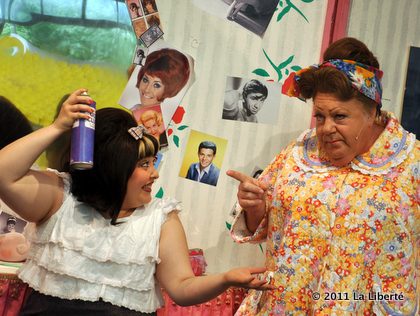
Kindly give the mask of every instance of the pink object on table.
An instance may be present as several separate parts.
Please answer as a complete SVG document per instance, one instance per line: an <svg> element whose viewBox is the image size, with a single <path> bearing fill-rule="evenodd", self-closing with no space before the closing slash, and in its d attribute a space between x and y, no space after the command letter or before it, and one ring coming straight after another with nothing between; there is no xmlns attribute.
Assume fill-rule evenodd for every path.
<svg viewBox="0 0 420 316"><path fill-rule="evenodd" d="M19 280L15 274L0 274L0 316L17 316L23 303L28 285Z"/></svg>
<svg viewBox="0 0 420 316"><path fill-rule="evenodd" d="M162 290L165 306L157 311L157 316L229 316L233 316L246 295L246 290L241 288L230 288L214 299L205 303L184 307L178 306L169 296L164 290Z"/></svg>
<svg viewBox="0 0 420 316"><path fill-rule="evenodd" d="M196 276L200 276L204 274L207 264L204 257L203 250L198 248L194 248L189 250L189 255L191 264L193 271Z"/></svg>

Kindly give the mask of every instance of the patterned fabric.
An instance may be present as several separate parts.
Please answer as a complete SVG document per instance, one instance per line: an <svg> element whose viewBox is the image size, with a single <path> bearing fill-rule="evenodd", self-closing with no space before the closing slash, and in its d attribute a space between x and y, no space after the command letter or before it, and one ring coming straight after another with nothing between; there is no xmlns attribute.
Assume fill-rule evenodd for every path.
<svg viewBox="0 0 420 316"><path fill-rule="evenodd" d="M59 173L65 184L65 196L62 206L48 221L38 225L30 222L25 228L24 234L31 243L28 259L19 271L18 276L32 288L40 293L64 299L77 299L94 302L99 300L144 313L154 313L163 303L159 285L155 279L156 266L160 261L158 254L161 227L170 212L181 210L180 203L173 199L155 199L147 205L137 208L130 216L119 219L120 225L110 225L110 221L86 204L78 201L69 191L69 178L67 174Z"/></svg>
<svg viewBox="0 0 420 316"><path fill-rule="evenodd" d="M420 213L419 209L420 189L420 142L415 140L415 136L406 132L391 114L390 114L386 128L368 152L355 158L348 166L340 168L332 166L324 153L319 151L314 129L307 131L296 141L283 150L266 169L259 179L269 185L267 197L267 215L253 236L246 229L243 212L238 215L232 227L232 237L238 242L260 242L266 239L266 276L277 289L265 292L251 290L235 315L418 315L418 298L416 294L416 261L418 257L420 233ZM369 293L400 294L399 298L381 301L372 296L368 297Z"/></svg>
<svg viewBox="0 0 420 316"><path fill-rule="evenodd" d="M376 68L354 61L350 60L332 59L317 65L317 64L311 66L300 70L295 73L291 73L282 86L282 93L289 96L296 97L302 100L306 100L301 95L297 82L298 83L302 74L310 69L316 68L331 67L335 68L345 74L354 88L367 97L374 101L379 105L381 105L382 91L381 79L383 75L382 71Z"/></svg>

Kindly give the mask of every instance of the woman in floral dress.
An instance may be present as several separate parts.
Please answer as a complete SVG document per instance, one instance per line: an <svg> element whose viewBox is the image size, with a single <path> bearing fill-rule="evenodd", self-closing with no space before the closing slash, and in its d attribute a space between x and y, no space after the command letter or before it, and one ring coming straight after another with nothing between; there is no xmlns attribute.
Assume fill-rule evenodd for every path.
<svg viewBox="0 0 420 316"><path fill-rule="evenodd" d="M404 129L393 114L381 110L382 76L378 61L366 45L354 38L344 38L331 44L323 55L324 62L293 73L283 85L283 93L303 99L312 99L316 127L304 133L280 152L257 180L230 169L227 174L240 181L238 192L238 214L232 228L232 236L238 242L267 242L266 259L266 277L276 290L265 292L251 290L236 315L419 315L416 266L418 260L420 227L419 196L420 145L415 136Z"/></svg>

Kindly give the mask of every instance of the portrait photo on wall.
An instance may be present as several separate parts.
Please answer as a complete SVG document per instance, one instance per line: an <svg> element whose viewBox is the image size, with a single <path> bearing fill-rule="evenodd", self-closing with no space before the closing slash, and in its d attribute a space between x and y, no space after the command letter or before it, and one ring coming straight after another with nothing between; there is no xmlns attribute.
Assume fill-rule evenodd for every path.
<svg viewBox="0 0 420 316"><path fill-rule="evenodd" d="M141 17L144 15L143 12L142 5L140 4L140 0L125 0L126 5L130 16L130 19L133 20Z"/></svg>
<svg viewBox="0 0 420 316"><path fill-rule="evenodd" d="M159 142L161 148L168 146L168 142L165 130L165 126L163 120L161 108L161 104L156 104L154 105L148 105L136 108L132 112L138 124L144 126L147 132L156 138Z"/></svg>
<svg viewBox="0 0 420 316"><path fill-rule="evenodd" d="M143 18L138 18L140 19L133 20L132 23L133 29L137 39L138 38L147 30L146 20Z"/></svg>
<svg viewBox="0 0 420 316"><path fill-rule="evenodd" d="M281 84L277 82L270 82L260 79L253 79L227 76L226 82L222 113L222 119L246 122L269 124L274 125L278 123L278 119L281 95Z"/></svg>
<svg viewBox="0 0 420 316"><path fill-rule="evenodd" d="M146 20L148 27L149 28L154 25L160 26L159 27L161 30L162 28L160 18L158 13L157 13L150 15L146 16Z"/></svg>
<svg viewBox="0 0 420 316"><path fill-rule="evenodd" d="M159 24L152 24L140 37L140 39L144 44L147 47L151 46L154 42L163 36L164 32L160 29Z"/></svg>
<svg viewBox="0 0 420 316"><path fill-rule="evenodd" d="M416 135L417 140L420 140L420 47L410 47L409 57L406 80L401 122L405 129L412 133Z"/></svg>
<svg viewBox="0 0 420 316"><path fill-rule="evenodd" d="M132 63L135 64L142 66L144 65L144 61L146 57L148 51L147 47L145 47L141 42L141 45L137 44L134 51Z"/></svg>
<svg viewBox="0 0 420 316"><path fill-rule="evenodd" d="M191 130L186 147L183 161L180 169L179 176L193 181L209 185L216 186L219 179L221 168L227 144L227 140L216 136L200 132L195 130Z"/></svg>
<svg viewBox="0 0 420 316"><path fill-rule="evenodd" d="M159 39L148 48L148 53L144 62L143 66L136 65L119 100L120 105L132 111L144 106L161 105L161 109L164 125L167 127L182 99L188 89L194 81L194 61L191 56L169 46L163 39Z"/></svg>
<svg viewBox="0 0 420 316"><path fill-rule="evenodd" d="M0 234L10 233L11 232L15 232L22 233L27 223L26 221L6 212L7 211L0 211Z"/></svg>
<svg viewBox="0 0 420 316"><path fill-rule="evenodd" d="M155 0L141 0L143 8L145 15L153 14L154 13L158 12L156 2Z"/></svg>
<svg viewBox="0 0 420 316"><path fill-rule="evenodd" d="M279 0L193 0L193 2L196 6L210 14L235 22L243 27L259 36L263 36L267 28L279 2Z"/></svg>
<svg viewBox="0 0 420 316"><path fill-rule="evenodd" d="M162 29L163 30L159 16L155 0L125 0L126 5L132 24L133 29L137 39L143 34L153 25L158 25L162 33Z"/></svg>

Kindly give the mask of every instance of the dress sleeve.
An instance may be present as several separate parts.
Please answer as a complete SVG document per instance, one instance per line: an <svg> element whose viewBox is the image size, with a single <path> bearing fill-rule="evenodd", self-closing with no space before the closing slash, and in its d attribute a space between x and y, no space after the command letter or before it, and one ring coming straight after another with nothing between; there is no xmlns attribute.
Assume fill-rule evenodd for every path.
<svg viewBox="0 0 420 316"><path fill-rule="evenodd" d="M240 207L239 203L236 203L235 207L237 215L234 220L232 224L231 231L231 235L234 241L240 243L247 243L245 242L256 243L262 242L265 240L267 233L267 219L268 217L266 212L262 220L254 233L250 232L246 225L245 216L245 211Z"/></svg>
<svg viewBox="0 0 420 316"><path fill-rule="evenodd" d="M63 201L65 200L70 193L71 183L71 177L69 173L64 172L60 172L54 169L48 168L47 167L47 171L55 173L56 175L62 179L64 187L64 192Z"/></svg>

